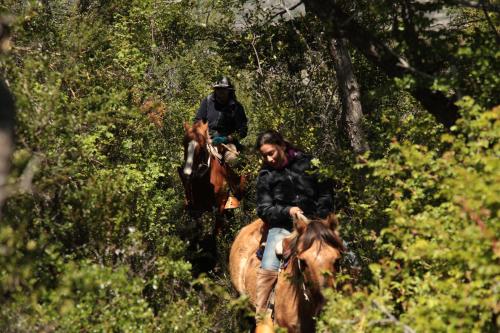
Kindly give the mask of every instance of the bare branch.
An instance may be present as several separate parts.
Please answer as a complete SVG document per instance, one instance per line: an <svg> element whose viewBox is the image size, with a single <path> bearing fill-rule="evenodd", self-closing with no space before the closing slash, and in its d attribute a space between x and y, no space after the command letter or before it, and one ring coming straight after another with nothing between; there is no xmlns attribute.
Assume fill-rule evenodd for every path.
<svg viewBox="0 0 500 333"><path fill-rule="evenodd" d="M388 317L387 319L372 322L373 324L377 324L377 323L381 324L394 323L394 324L402 326L403 328L404 333L416 333L416 331L407 325L401 322L392 314L386 309L373 299L372 304L374 306Z"/></svg>
<svg viewBox="0 0 500 333"><path fill-rule="evenodd" d="M311 11L330 27L329 33L331 37L336 39L345 38L369 60L387 74L390 78L400 78L406 75L410 75L419 81L417 85L409 90L412 94L429 112L435 116L438 121L448 128L454 124L459 117L458 108L454 103L457 96L453 94L450 98L440 91L435 91L430 88L433 78L432 73L428 73L419 68L414 67L405 59L397 53L383 41L378 38L370 31L350 17L335 1L331 0L327 2L318 0L308 0L304 2L306 6L306 10ZM341 25L337 24L342 21Z"/></svg>
<svg viewBox="0 0 500 333"><path fill-rule="evenodd" d="M258 73L260 77L264 77L264 76L259 55L257 50L256 48L256 44L257 38L254 34L251 44L256 58L258 68L257 69L257 73ZM267 89L265 89L265 90L270 101L272 101L273 100L271 95Z"/></svg>
<svg viewBox="0 0 500 333"><path fill-rule="evenodd" d="M481 6L487 21L495 35L497 44L499 44L500 42L500 35L496 27L493 23L486 8L486 4L484 0L481 1Z"/></svg>
<svg viewBox="0 0 500 333"><path fill-rule="evenodd" d="M32 181L39 167L41 161L41 157L35 154L30 160L24 170L22 174L18 179L16 183L0 186L0 198L2 202L8 198L19 193L33 193Z"/></svg>
<svg viewBox="0 0 500 333"><path fill-rule="evenodd" d="M32 191L32 181L34 177L34 176L38 169L41 161L41 157L37 155L34 155L30 160L24 170L19 180L18 184L18 188L21 193L31 193Z"/></svg>
<svg viewBox="0 0 500 333"><path fill-rule="evenodd" d="M293 10L298 7L304 2L301 0L296 4L288 8L285 7L283 10L275 14L270 18L268 20L266 23L267 23L271 21L277 17L283 15L283 14L288 13L292 10Z"/></svg>
<svg viewBox="0 0 500 333"><path fill-rule="evenodd" d="M263 73L259 56L258 52L255 46L256 41L256 37L254 35L251 43L252 47L253 48L257 63L258 67L258 68L257 72L261 75L259 76L263 76Z"/></svg>

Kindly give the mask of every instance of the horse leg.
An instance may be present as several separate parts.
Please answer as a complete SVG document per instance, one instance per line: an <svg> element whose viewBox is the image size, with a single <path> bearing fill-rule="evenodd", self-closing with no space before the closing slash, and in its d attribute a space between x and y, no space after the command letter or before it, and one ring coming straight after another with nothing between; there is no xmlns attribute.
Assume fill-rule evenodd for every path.
<svg viewBox="0 0 500 333"><path fill-rule="evenodd" d="M222 212L217 212L215 216L215 223L214 232L214 236L221 235L222 231L225 226L226 222L225 220L224 213Z"/></svg>
<svg viewBox="0 0 500 333"><path fill-rule="evenodd" d="M202 253L201 260L203 260L200 266L201 266L202 272L208 272L213 271L217 264L218 258L217 244L215 235L208 235L202 239L199 244L200 249Z"/></svg>
<svg viewBox="0 0 500 333"><path fill-rule="evenodd" d="M215 235L213 233L213 221L210 217L210 215L202 215L200 212L193 212L193 215L185 215L185 220L178 225L179 236L184 243L187 244L186 258L192 265L192 273L193 277L197 277L200 273L207 273L213 271L217 263L218 258ZM197 217L193 217L194 213L198 213Z"/></svg>
<svg viewBox="0 0 500 333"><path fill-rule="evenodd" d="M244 196L246 189L246 178L244 175L240 175L238 181L238 196L242 197L240 199Z"/></svg>

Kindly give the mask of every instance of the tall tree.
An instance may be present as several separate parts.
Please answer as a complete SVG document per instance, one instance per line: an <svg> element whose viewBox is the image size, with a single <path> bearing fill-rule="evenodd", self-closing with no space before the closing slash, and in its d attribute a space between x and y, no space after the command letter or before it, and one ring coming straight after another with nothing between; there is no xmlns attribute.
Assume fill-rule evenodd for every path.
<svg viewBox="0 0 500 333"><path fill-rule="evenodd" d="M363 115L362 107L360 99L360 89L356 78L354 74L353 68L349 52L346 43L345 39L332 39L330 43L330 51L332 55L342 102L342 122L345 128L344 129L349 139L351 146L356 154L362 153L370 149L367 143L362 125Z"/></svg>
<svg viewBox="0 0 500 333"><path fill-rule="evenodd" d="M410 62L380 39L371 31L356 21L357 12L350 13L341 5L341 1L331 0L304 0L306 10L315 15L324 22L328 33L331 37L336 39L345 38L368 59L390 77L401 78L407 75L411 76L416 82L410 89L411 93L422 105L426 109L435 116L438 121L448 128L459 118L458 109L454 103L457 97L453 92L449 97L440 91L431 89L435 73L443 68L436 68L423 61ZM406 40L407 44L413 45L417 34L413 31L414 27L406 19L407 24L404 28L407 33L405 38L413 40Z"/></svg>
<svg viewBox="0 0 500 333"><path fill-rule="evenodd" d="M10 167L10 160L13 147L13 136L15 112L14 101L12 96L8 89L8 88L3 79L0 79L0 218L1 216L1 209L8 194L7 187L6 189L8 175ZM8 48L9 39L8 34L8 26L0 19L0 53L3 53L4 49Z"/></svg>

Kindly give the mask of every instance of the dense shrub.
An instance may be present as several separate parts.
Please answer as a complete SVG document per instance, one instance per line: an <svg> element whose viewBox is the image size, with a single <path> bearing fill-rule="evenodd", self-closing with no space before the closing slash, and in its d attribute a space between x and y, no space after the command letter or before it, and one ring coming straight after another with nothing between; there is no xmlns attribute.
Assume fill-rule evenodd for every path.
<svg viewBox="0 0 500 333"><path fill-rule="evenodd" d="M410 142L393 142L390 152L386 158L373 161L362 167L371 169L370 183L374 186L384 186L391 201L385 211L388 219L386 226L374 242L375 250L383 258L369 265L373 283L347 297L342 293L331 293L329 304L321 319L321 330L360 331L372 332L387 331L401 331L404 326L420 331L448 331L495 332L498 324L497 302L498 296L497 286L499 273L498 258L500 254L497 241L500 234L498 210L499 189L493 185L498 182L498 160L495 152L498 148L499 108L485 112L470 98L464 98L461 102L463 117L454 130L455 135L445 134L441 136L442 150L430 150L426 145L417 145ZM385 206L373 203L379 210Z"/></svg>
<svg viewBox="0 0 500 333"><path fill-rule="evenodd" d="M441 126L407 91L415 82L410 76L392 80L354 49L350 51L360 86L366 133L371 150L364 156L354 156L342 129L340 100L326 34L328 27L310 15L281 20L258 1L152 1L7 1L0 3L0 12L10 13L14 48L0 59L0 71L17 101L16 143L9 182L12 189L3 209L0 230L0 331L5 332L123 332L236 332L249 330L249 299L235 297L227 273L227 253L237 231L255 218L254 179L260 163L250 148L259 130L274 128L315 156L314 163L334 181L335 209L342 223L341 233L363 262L363 272L355 285L344 269L338 276L338 291L328 291L328 303L318 322L319 331L496 331L498 327L498 243L498 136L498 94L497 53L490 25L499 18L474 9L455 9L454 20L443 40L424 15L414 24L429 42L439 64L449 66L432 81L432 89L465 97L460 100L462 119L449 130ZM183 213L183 191L176 174L182 158L181 143L184 122L190 122L201 98L210 93L210 84L222 72L232 77L250 121L250 134L243 142L250 187L242 208L229 216L226 232L217 238L218 263L214 270L198 277L207 254L197 242L210 235L214 217L207 213L197 225ZM403 41L396 20L390 32L386 29L399 10L398 3L357 1L359 14L352 17L377 30L399 52L411 54L412 46Z"/></svg>

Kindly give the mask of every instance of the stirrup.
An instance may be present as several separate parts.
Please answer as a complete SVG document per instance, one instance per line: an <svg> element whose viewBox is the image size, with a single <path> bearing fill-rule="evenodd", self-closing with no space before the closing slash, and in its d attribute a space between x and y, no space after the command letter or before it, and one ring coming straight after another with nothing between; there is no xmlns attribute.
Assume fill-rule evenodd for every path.
<svg viewBox="0 0 500 333"><path fill-rule="evenodd" d="M268 317L264 318L262 320L256 324L255 333L271 333L275 332L274 329L274 324L272 319Z"/></svg>
<svg viewBox="0 0 500 333"><path fill-rule="evenodd" d="M232 209L239 208L240 204L240 202L237 198L233 196L229 196L226 202L224 209Z"/></svg>

